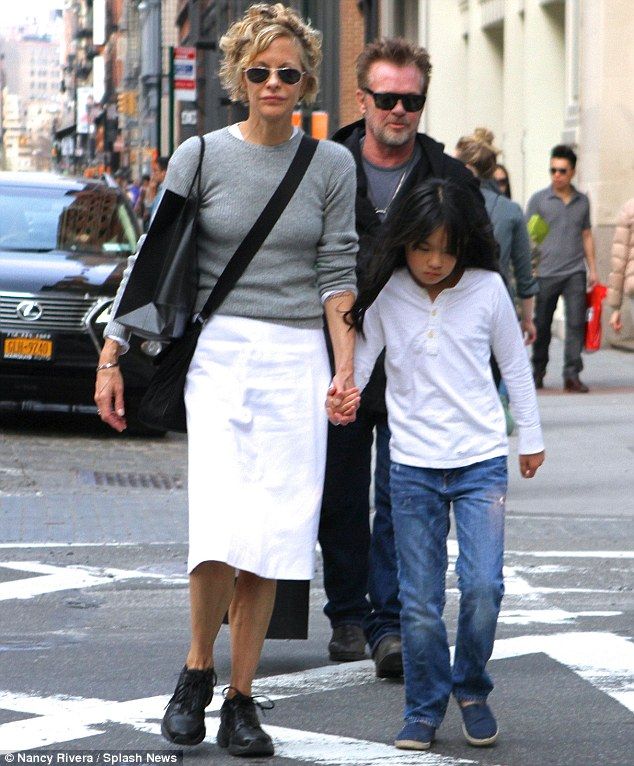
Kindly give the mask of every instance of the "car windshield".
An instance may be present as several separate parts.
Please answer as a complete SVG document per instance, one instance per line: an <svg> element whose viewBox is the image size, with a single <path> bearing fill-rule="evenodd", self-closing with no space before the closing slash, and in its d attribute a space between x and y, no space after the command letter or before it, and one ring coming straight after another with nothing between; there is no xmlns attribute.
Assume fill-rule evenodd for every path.
<svg viewBox="0 0 634 766"><path fill-rule="evenodd" d="M135 250L137 236L136 229L128 209L118 196L116 190L106 187L95 187L82 190L70 190L63 187L56 188L12 187L0 187L0 250L45 251L56 249L94 253L117 253L128 255Z"/></svg>

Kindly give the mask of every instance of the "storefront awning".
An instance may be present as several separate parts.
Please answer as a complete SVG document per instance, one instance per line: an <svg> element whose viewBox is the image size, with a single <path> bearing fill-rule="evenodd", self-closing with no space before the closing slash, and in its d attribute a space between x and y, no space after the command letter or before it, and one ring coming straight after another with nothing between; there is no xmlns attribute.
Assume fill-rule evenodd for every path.
<svg viewBox="0 0 634 766"><path fill-rule="evenodd" d="M76 124L74 124L60 129L55 132L55 139L59 141L67 137L73 136L76 132Z"/></svg>

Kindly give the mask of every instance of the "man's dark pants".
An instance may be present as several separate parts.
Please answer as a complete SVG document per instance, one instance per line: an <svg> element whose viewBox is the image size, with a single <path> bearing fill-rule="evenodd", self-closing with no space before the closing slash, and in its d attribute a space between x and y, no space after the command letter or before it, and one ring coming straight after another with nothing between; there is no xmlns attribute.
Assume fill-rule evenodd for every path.
<svg viewBox="0 0 634 766"><path fill-rule="evenodd" d="M581 354L584 342L586 309L586 274L584 270L570 275L538 278L539 292L536 299L535 322L537 338L533 346L532 360L533 370L536 375L543 375L546 371L549 358L549 348L551 340L551 327L555 310L560 296L563 296L565 307L565 334L563 380L576 379L583 368Z"/></svg>
<svg viewBox="0 0 634 766"><path fill-rule="evenodd" d="M389 486L389 431L386 414L369 409L361 405L354 422L344 427L329 426L326 472L319 533L324 565L324 585L328 601L324 610L333 627L343 624L355 624L363 627L371 651L385 635L400 635L400 607ZM369 525L371 469L371 453L375 426L377 434L375 480L375 513L372 536Z"/></svg>

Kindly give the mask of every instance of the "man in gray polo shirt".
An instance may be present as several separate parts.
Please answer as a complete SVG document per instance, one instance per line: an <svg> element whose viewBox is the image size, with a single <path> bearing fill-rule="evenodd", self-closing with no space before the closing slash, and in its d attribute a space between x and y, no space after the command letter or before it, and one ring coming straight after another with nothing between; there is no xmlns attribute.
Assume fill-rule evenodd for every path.
<svg viewBox="0 0 634 766"><path fill-rule="evenodd" d="M527 222L535 213L545 220L549 227L548 233L540 247L541 255L537 272L539 287L535 310L535 322L537 338L533 346L532 363L536 388L542 388L548 362L552 320L560 295L564 298L566 320L563 377L565 391L585 394L589 388L578 378L583 366L581 355L584 342L587 286L592 287L597 281L594 247L591 229L589 199L572 185L577 158L570 146L558 145L552 149L550 163L551 185L535 193L529 200L526 213Z"/></svg>

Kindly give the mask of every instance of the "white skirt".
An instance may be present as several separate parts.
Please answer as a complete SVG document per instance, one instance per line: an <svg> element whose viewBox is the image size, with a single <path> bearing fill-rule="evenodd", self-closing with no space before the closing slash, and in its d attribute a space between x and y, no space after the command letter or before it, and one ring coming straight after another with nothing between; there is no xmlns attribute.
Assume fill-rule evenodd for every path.
<svg viewBox="0 0 634 766"><path fill-rule="evenodd" d="M185 392L188 434L189 504L189 572L203 561L219 561L266 578L303 580L312 578L325 466L327 423L324 404L331 373L322 329L299 329L246 318L215 315L204 326L187 377Z"/></svg>

